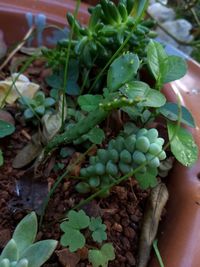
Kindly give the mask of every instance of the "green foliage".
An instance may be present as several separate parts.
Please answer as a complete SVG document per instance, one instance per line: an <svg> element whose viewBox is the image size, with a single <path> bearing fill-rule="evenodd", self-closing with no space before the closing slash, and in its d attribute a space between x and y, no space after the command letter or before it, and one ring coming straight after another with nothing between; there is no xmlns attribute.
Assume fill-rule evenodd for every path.
<svg viewBox="0 0 200 267"><path fill-rule="evenodd" d="M103 98L101 95L94 95L89 94L85 95L79 96L78 101L78 103L83 111L90 112L96 110L98 108L99 104Z"/></svg>
<svg viewBox="0 0 200 267"><path fill-rule="evenodd" d="M60 226L64 234L61 238L61 244L64 246L69 246L69 250L72 252L73 252L80 248L84 247L85 243L85 239L84 235L79 231L88 227L90 222L89 217L82 210L78 212L71 210L68 215L68 220L67 222L63 222Z"/></svg>
<svg viewBox="0 0 200 267"><path fill-rule="evenodd" d="M106 267L108 266L108 262L115 259L115 255L113 245L109 243L105 244L104 244L100 250L95 249L91 250L89 250L88 257L89 261L92 263L93 267Z"/></svg>
<svg viewBox="0 0 200 267"><path fill-rule="evenodd" d="M137 172L136 179L138 178L139 183L142 188L146 188L155 186L156 182L157 169L160 165L160 161L165 160L166 155L162 147L164 143L164 139L158 137L158 131L153 128L148 130L144 128L137 130L134 124L131 132L129 124L129 135L125 134L119 135L116 139L112 139L109 141L107 149L98 149L95 157L90 157L90 166L81 169L80 173L82 180L84 177L84 180L76 185L76 190L80 193L87 193L90 191L98 190L106 185L111 184L113 180L132 171L143 163L145 165ZM91 183L91 178L92 180L92 186Z"/></svg>
<svg viewBox="0 0 200 267"><path fill-rule="evenodd" d="M71 59L69 63L69 67L70 65L67 75L67 82L65 90L68 95L70 95L75 96L80 94L80 88L77 83L79 75L79 68L78 61L74 59ZM52 75L47 77L46 80L47 84L58 92L63 88L64 84L63 85L64 75L64 68L60 68L60 66L58 66L58 68ZM53 66L54 68L56 67L54 66Z"/></svg>
<svg viewBox="0 0 200 267"><path fill-rule="evenodd" d="M15 130L15 129L14 125L6 121L2 120L0 120L0 138L2 138L12 134Z"/></svg>
<svg viewBox="0 0 200 267"><path fill-rule="evenodd" d="M125 96L127 97L129 101L133 100L132 101L137 99L138 101L138 106L141 107L153 107L155 108L163 106L165 104L166 100L164 95L158 91L154 89L151 89L148 84L145 83L140 81L129 81L131 82L125 84L125 86L123 86L120 88L120 92Z"/></svg>
<svg viewBox="0 0 200 267"><path fill-rule="evenodd" d="M185 75L187 70L187 66L185 61L181 58L176 56L168 56L165 51L162 45L156 42L151 40L148 45L147 48L147 59L149 67L153 75L156 80L157 86L159 88L164 84L162 83L166 83L179 79Z"/></svg>
<svg viewBox="0 0 200 267"><path fill-rule="evenodd" d="M18 225L15 230L12 238L7 244L3 250L0 256L0 266L4 267L11 267L9 266L18 267L40 267L46 262L53 252L57 245L57 241L53 240L45 240L37 242L33 244L36 237L37 231L37 218L34 212L32 212L23 219Z"/></svg>
<svg viewBox="0 0 200 267"><path fill-rule="evenodd" d="M168 119L172 121L178 121L179 113L179 108L177 103L175 103L167 102L166 104L159 109L159 112ZM194 128L195 127L195 123L193 118L191 114L188 110L188 109L183 106L181 106L181 123L182 123L186 125Z"/></svg>
<svg viewBox="0 0 200 267"><path fill-rule="evenodd" d="M90 8L91 16L87 27L81 25L75 17L70 13L67 14L67 19L70 27L74 29L73 39L71 43L70 61L75 58L78 59L80 77L83 82L85 69L91 70L98 69L99 72L111 57L123 43L127 37L129 37L126 45L120 55L127 51L133 52L138 54L140 59L145 57L145 48L149 41L152 33L149 29L155 24L151 21L147 22L142 20L142 16L146 6L147 0L141 1L128 1L129 3L122 1L121 0L118 6L109 0L102 0L99 4L94 7ZM44 56L47 58L49 65L53 67L55 74L65 63L65 57L66 59L68 45L70 41L68 38L60 42L55 49L45 49L43 52ZM101 91L103 87L101 87L103 79L100 79L99 83L96 84L93 92ZM92 78L92 70L86 85L84 89L90 88ZM128 76L126 72L124 76Z"/></svg>
<svg viewBox="0 0 200 267"><path fill-rule="evenodd" d="M91 218L91 223L90 221L89 229L93 232L92 235L93 240L99 243L103 243L101 242L107 239L107 235L105 231L106 229L106 225L102 223L102 219L99 217L95 218Z"/></svg>
<svg viewBox="0 0 200 267"><path fill-rule="evenodd" d="M99 217L96 218L92 217L88 217L83 210L77 212L72 210L68 214L68 221L63 222L60 226L62 231L65 232L61 238L61 244L68 247L71 252L77 251L79 248L83 248L86 243L85 237L81 230L86 229L90 230L92 238L95 242L101 243L107 239L106 229L106 225L102 223L102 219ZM103 266L107 266L107 261L115 259L114 249L112 244L104 244L99 252L95 249L96 250L89 250L89 254L91 253L91 257L89 256L89 261L93 263L93 266L98 263ZM105 251L107 248L107 252ZM96 256L99 254L100 256Z"/></svg>
<svg viewBox="0 0 200 267"><path fill-rule="evenodd" d="M19 99L19 103L21 104L21 107L24 111L24 118L27 120L32 120L34 117L35 121L39 118L37 117L41 117L48 112L53 111L52 107L55 105L55 101L53 98L49 97L46 98L44 93L42 91L38 91L34 96L34 98L32 99L28 97L24 96Z"/></svg>
<svg viewBox="0 0 200 267"><path fill-rule="evenodd" d="M130 81L134 79L134 78L137 73L139 66L139 60L138 56L132 53L127 53L117 58L111 65L108 71L107 80L107 86L110 91L115 91L121 87L121 86Z"/></svg>
<svg viewBox="0 0 200 267"><path fill-rule="evenodd" d="M196 161L198 158L198 148L194 141L192 134L185 129L186 128L179 127L177 130L177 125L171 122L168 122L167 125L169 138L170 140L170 145L172 153L179 162L188 167L192 166Z"/></svg>
<svg viewBox="0 0 200 267"><path fill-rule="evenodd" d="M74 144L76 145L89 141L94 144L101 144L105 137L104 131L96 125L94 125L94 127L86 133L81 136L75 140L74 139ZM66 130L68 130L76 124L76 122L82 121L83 120L84 121L85 116L83 112L81 111L70 108L68 108L67 111L66 128L65 126ZM85 95L78 97L79 101L79 105L80 104L82 109L85 110L91 110L91 113L94 106L95 108L97 104L94 99L96 99L99 97L96 98L91 95L86 95ZM91 96L91 98L92 99L88 100L88 96L90 97ZM91 101L90 103L88 102Z"/></svg>

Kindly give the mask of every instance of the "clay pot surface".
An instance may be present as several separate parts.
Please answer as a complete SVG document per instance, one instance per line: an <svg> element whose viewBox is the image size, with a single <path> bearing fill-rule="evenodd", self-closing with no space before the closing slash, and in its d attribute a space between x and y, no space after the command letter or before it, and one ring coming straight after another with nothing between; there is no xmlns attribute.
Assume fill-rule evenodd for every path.
<svg viewBox="0 0 200 267"><path fill-rule="evenodd" d="M200 255L199 251L200 235L199 227L200 221L200 159L193 167L187 168L177 163L174 167L169 178L168 188L169 190L169 200L166 208L167 212L166 216L161 225L159 233L159 247L165 267L200 267ZM195 119L196 125L195 129L190 128L190 130L194 136L196 142L200 149L200 114L199 110L200 104L200 65L192 60L188 60L188 72L183 78L166 85L164 91L169 100L176 103L178 95L183 105L189 109ZM159 267L158 261L154 258L149 266L152 267Z"/></svg>
<svg viewBox="0 0 200 267"><path fill-rule="evenodd" d="M159 247L165 267L200 267L200 255L199 251L200 237L200 233L199 229L200 221L200 159L192 168L186 168L177 163L170 175L168 186L170 195L167 207L167 213L161 225L159 236ZM22 39L29 27L26 16L30 12L35 16L41 13L45 14L48 23L55 23L59 26L65 27L67 22L65 15L67 11L74 11L75 1L69 0L61 0L57 1L51 0L6 0L8 1L0 0L0 30L3 31L6 44L9 45ZM191 130L199 147L200 147L200 65L191 60L188 60L188 71L186 76L179 80L165 86L164 91L170 101L177 102L176 93L180 97L182 104L186 106L191 112L196 122L196 128ZM78 18L84 23L88 22L87 8L87 4L81 4L81 10ZM154 257L148 266L152 267L160 267L157 261Z"/></svg>

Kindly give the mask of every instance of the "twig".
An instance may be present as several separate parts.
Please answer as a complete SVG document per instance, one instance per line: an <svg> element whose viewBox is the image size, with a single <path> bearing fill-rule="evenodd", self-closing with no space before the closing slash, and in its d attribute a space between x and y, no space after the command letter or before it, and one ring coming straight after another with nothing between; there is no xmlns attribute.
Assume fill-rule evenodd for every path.
<svg viewBox="0 0 200 267"><path fill-rule="evenodd" d="M30 28L26 34L23 39L17 46L14 50L11 51L11 52L5 60L1 65L0 67L0 71L4 68L15 54L20 50L31 35L34 32L35 28L34 26Z"/></svg>

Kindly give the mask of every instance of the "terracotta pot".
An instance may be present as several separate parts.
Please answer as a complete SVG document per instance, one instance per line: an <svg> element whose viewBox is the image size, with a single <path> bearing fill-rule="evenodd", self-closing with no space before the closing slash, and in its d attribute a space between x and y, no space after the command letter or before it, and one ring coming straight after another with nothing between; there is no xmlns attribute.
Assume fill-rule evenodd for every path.
<svg viewBox="0 0 200 267"><path fill-rule="evenodd" d="M200 167L200 159L192 168L186 168L179 164L175 165L169 179L168 187L169 191L169 200L167 206L167 214L161 225L159 233L159 247L165 267L200 267L200 255L199 250L200 234L199 230L200 218ZM170 101L176 102L176 94L178 94L181 100L182 104L186 106L191 112L196 122L196 128L191 131L200 149L200 116L199 112L200 92L200 65L191 60L188 60L188 73L181 79L165 86L164 91ZM160 267L154 257L149 266L152 267Z"/></svg>
<svg viewBox="0 0 200 267"><path fill-rule="evenodd" d="M200 255L199 251L200 237L199 224L200 226L200 174L200 159L192 168L186 168L176 163L170 176L168 185L170 196L167 207L167 213L160 228L159 235L159 246L165 267L200 267ZM33 22L41 12L46 15L48 23L54 23L62 27L66 26L66 21L65 17L66 11L70 11L74 10L75 1L69 0L61 0L57 1L47 0L19 0L0 0L0 27L4 34L6 44L10 45L22 39L29 27L27 17L29 13L29 24L32 17ZM188 71L186 76L180 80L172 83L165 86L164 91L169 100L176 102L176 93L178 94L183 105L187 106L192 113L195 119L197 126L192 132L200 148L200 117L199 113L200 91L200 65L191 60L188 60ZM79 17L82 22L87 23L88 18L87 13L87 5L82 3ZM157 259L153 258L148 266L152 267L158 267ZM46 42L48 35L54 34L48 32L44 41Z"/></svg>

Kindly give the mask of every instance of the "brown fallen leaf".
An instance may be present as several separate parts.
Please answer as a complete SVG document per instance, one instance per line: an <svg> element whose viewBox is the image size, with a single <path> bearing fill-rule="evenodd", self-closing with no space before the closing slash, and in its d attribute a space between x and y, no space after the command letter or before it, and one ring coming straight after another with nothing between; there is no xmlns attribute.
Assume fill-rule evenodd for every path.
<svg viewBox="0 0 200 267"><path fill-rule="evenodd" d="M32 98L40 86L37 84L30 82L30 81L26 76L22 74L18 77L18 73L15 73L3 81L0 81L0 103L1 107L4 103L3 102L6 97L5 102L9 104L13 104L21 95L26 96Z"/></svg>
<svg viewBox="0 0 200 267"><path fill-rule="evenodd" d="M63 267L76 267L76 266L80 260L80 255L77 253L72 253L67 249L66 248L58 251L56 251L56 252L59 261Z"/></svg>
<svg viewBox="0 0 200 267"><path fill-rule="evenodd" d="M164 183L159 183L157 186L152 189L150 196L148 200L146 210L144 216L143 222L140 239L139 250L139 256L138 263L137 267L146 267L148 262L152 245L153 242L157 233L157 231L162 211L168 199L168 191Z"/></svg>
<svg viewBox="0 0 200 267"><path fill-rule="evenodd" d="M32 140L20 151L14 159L12 165L15 168L21 168L32 162L37 156L39 156L42 151L43 147L40 141L40 135L37 133L32 136Z"/></svg>

